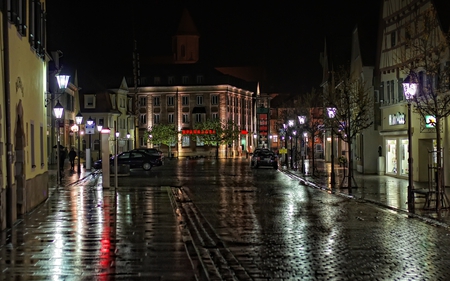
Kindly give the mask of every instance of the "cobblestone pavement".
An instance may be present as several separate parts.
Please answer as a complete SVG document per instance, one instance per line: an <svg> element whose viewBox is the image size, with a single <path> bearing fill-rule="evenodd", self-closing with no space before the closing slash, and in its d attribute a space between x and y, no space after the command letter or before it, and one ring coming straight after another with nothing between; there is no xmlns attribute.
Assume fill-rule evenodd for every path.
<svg viewBox="0 0 450 281"><path fill-rule="evenodd" d="M386 207L396 210L407 212L408 210L407 198L408 178L399 178L386 175L366 175L355 172L353 179L352 197L365 200ZM422 219L446 227L450 228L450 213L448 197L450 193L450 188L446 187L446 207L438 212L436 211L434 202L430 202L430 206L426 206L424 196L416 193L414 214ZM331 164L316 159L316 167L318 167L318 176L312 176L309 170L311 162L307 161L305 165L307 168L307 175L305 176L298 170L289 169L284 166L280 168L286 174L317 188L331 190L331 182L330 178L331 168ZM345 174L349 174L343 168L336 165L335 169L336 179L336 187L334 192L343 195L349 195L349 190L344 187L347 179L343 180ZM428 188L428 182L414 182L414 189L425 190Z"/></svg>
<svg viewBox="0 0 450 281"><path fill-rule="evenodd" d="M85 173L86 181L73 183L83 176L67 174L62 187L51 189L51 197L14 227L0 234L0 280L195 280L311 280L450 280L450 232L447 228L360 199L353 199L301 184L298 179L273 169L250 169L247 159L234 159L218 160L208 159L190 160L180 159L168 161L162 166L148 172L133 172L130 177L119 178L119 190L101 188L101 176ZM185 218L170 197L168 191L174 189L187 194ZM205 267L217 267L219 274L206 276L200 272L202 259L194 257L202 254L212 262ZM192 238L186 239L186 228ZM190 247L192 240L196 247Z"/></svg>
<svg viewBox="0 0 450 281"><path fill-rule="evenodd" d="M214 175L207 173L204 165L201 173L195 169L185 170L183 176L190 179L186 185L186 192L214 229L221 240L218 245L224 244L240 263L252 280L450 280L450 232L446 228L434 226L416 218L384 208L366 201L339 196L299 184L298 179L291 179L281 172L270 169L250 170L242 166L230 165L220 169L222 173ZM208 183L215 181L215 185L211 187Z"/></svg>
<svg viewBox="0 0 450 281"><path fill-rule="evenodd" d="M167 188L157 187L134 189L125 187L115 194L114 189L103 189L101 185L101 175L94 176L87 172L80 176L68 172L63 180L64 186L52 187L50 198L31 213L27 215L13 228L0 233L0 280L194 280L194 272L178 229L178 222L172 208ZM51 172L52 182L56 183L56 173Z"/></svg>

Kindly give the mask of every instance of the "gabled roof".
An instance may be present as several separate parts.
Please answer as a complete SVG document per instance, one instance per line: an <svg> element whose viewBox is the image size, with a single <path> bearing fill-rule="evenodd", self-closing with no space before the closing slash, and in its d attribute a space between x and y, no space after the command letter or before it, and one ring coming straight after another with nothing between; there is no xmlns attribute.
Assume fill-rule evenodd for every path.
<svg viewBox="0 0 450 281"><path fill-rule="evenodd" d="M83 115L85 115L91 113L116 113L120 114L120 112L117 108L115 109L112 108L111 98L111 94L115 93L111 91L101 91L103 92L93 93L88 93L80 94L79 99L80 97L80 110ZM96 102L95 103L95 108L85 108L85 104L84 100L86 95L95 95Z"/></svg>
<svg viewBox="0 0 450 281"><path fill-rule="evenodd" d="M249 82L230 75L224 74L208 64L198 63L194 64L175 64L141 66L141 79L140 87L151 86L186 86L219 85L228 84L235 87L254 92L256 91L256 82ZM133 77L127 77L127 79L129 86L134 88ZM189 80L187 83L182 81L183 76L188 76ZM197 82L197 76L203 76L203 82ZM160 81L156 84L154 77L159 77ZM173 81L169 84L168 78L173 77Z"/></svg>
<svg viewBox="0 0 450 281"><path fill-rule="evenodd" d="M191 35L200 36L200 35L196 27L190 14L186 8L182 11L182 16L177 30L176 35Z"/></svg>
<svg viewBox="0 0 450 281"><path fill-rule="evenodd" d="M438 19L441 25L443 33L448 33L450 30L450 1L448 0L431 0L434 6L438 16Z"/></svg>

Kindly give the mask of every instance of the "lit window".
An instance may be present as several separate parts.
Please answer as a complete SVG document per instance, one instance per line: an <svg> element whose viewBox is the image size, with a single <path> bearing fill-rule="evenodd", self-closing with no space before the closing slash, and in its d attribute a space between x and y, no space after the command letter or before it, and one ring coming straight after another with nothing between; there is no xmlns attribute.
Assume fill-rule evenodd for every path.
<svg viewBox="0 0 450 281"><path fill-rule="evenodd" d="M198 135L196 138L196 146L204 146L204 142L202 140Z"/></svg>
<svg viewBox="0 0 450 281"><path fill-rule="evenodd" d="M190 145L190 136L188 135L183 135L182 138L182 147L189 147Z"/></svg>
<svg viewBox="0 0 450 281"><path fill-rule="evenodd" d="M182 122L185 123L189 123L189 115L187 114L183 114L182 117Z"/></svg>
<svg viewBox="0 0 450 281"><path fill-rule="evenodd" d="M141 114L140 117L140 123L141 125L145 125L147 123L147 119L146 114Z"/></svg>
<svg viewBox="0 0 450 281"><path fill-rule="evenodd" d="M217 105L218 103L218 95L212 95L211 98L211 104L213 105Z"/></svg>
<svg viewBox="0 0 450 281"><path fill-rule="evenodd" d="M174 106L174 98L176 97L172 96L168 96L167 99L167 105L170 106Z"/></svg>
<svg viewBox="0 0 450 281"><path fill-rule="evenodd" d="M203 96L197 96L196 99L197 101L197 105L203 105Z"/></svg>
<svg viewBox="0 0 450 281"><path fill-rule="evenodd" d="M87 108L95 108L95 95L85 95L84 98L84 107Z"/></svg>
<svg viewBox="0 0 450 281"><path fill-rule="evenodd" d="M154 97L154 101L153 105L156 106L160 106L160 97Z"/></svg>
<svg viewBox="0 0 450 281"><path fill-rule="evenodd" d="M141 107L145 107L146 106L147 98L145 97L140 97L139 100L139 104Z"/></svg>
<svg viewBox="0 0 450 281"><path fill-rule="evenodd" d="M160 122L160 115L158 114L154 114L154 124L159 124Z"/></svg>

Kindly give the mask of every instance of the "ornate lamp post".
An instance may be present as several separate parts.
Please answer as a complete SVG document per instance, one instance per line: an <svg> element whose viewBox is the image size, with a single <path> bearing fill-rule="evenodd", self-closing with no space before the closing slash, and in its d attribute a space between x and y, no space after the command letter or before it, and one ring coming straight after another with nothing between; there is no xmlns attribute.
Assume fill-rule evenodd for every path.
<svg viewBox="0 0 450 281"><path fill-rule="evenodd" d="M292 132L290 136L289 135L291 150L291 157L290 166L292 170L293 164L293 155L292 138ZM288 120L288 126L292 131L292 127L294 126L294 120Z"/></svg>
<svg viewBox="0 0 450 281"><path fill-rule="evenodd" d="M95 124L94 120L90 117L89 117L86 123L86 134L90 135L89 136L88 144L86 150L85 161L86 165L86 169L91 169L91 150L90 152L91 144L91 136L94 132Z"/></svg>
<svg viewBox="0 0 450 281"><path fill-rule="evenodd" d="M60 159L61 155L60 142L60 136L59 127L60 120L63 114L64 108L63 108L58 99L57 103L53 109L54 111L55 116L57 120L57 167L57 183L60 184L61 182L61 169L64 167L61 167L61 163Z"/></svg>
<svg viewBox="0 0 450 281"><path fill-rule="evenodd" d="M301 147L302 166L301 169L303 174L305 174L305 168L304 163L305 151L304 147L305 148L303 136L302 137L302 141L303 145ZM299 123L302 129L306 121L306 116L298 116Z"/></svg>
<svg viewBox="0 0 450 281"><path fill-rule="evenodd" d="M418 87L418 80L416 74L412 72L404 79L403 84L404 94L407 101L408 107L408 113L407 117L408 121L408 168L408 186L407 190L408 196L408 211L414 213L414 205L413 182L413 172L412 141L411 118L411 102L416 94Z"/></svg>
<svg viewBox="0 0 450 281"><path fill-rule="evenodd" d="M78 174L81 173L81 159L80 142L80 137L81 126L83 118L83 117L81 113L82 112L78 112L78 113L75 118L76 119L76 123L80 129L80 131L76 131L78 132L77 135L78 144L77 146L78 150L77 157L78 155L77 172Z"/></svg>
<svg viewBox="0 0 450 281"><path fill-rule="evenodd" d="M103 128L103 119L99 119L98 126L97 124L97 128L99 135L99 154L98 158L101 159L102 157L101 143L102 141L101 137L101 133Z"/></svg>
<svg viewBox="0 0 450 281"><path fill-rule="evenodd" d="M331 127L331 189L333 190L335 186L335 180L334 161L334 136L333 132L334 132L333 126L329 126ZM334 119L336 114L336 108L332 107L328 107L327 110L328 116L330 119Z"/></svg>

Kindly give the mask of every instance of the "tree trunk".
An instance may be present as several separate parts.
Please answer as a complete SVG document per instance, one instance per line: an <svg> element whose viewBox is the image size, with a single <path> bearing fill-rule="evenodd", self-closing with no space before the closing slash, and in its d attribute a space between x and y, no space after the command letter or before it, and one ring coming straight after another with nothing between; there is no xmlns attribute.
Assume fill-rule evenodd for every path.
<svg viewBox="0 0 450 281"><path fill-rule="evenodd" d="M436 180L435 178L436 184L436 211L438 211L443 207L441 203L442 198L441 197L443 189L441 178L442 177L441 172L442 174L441 167L442 167L441 150L440 128L440 118L436 116L436 122L435 126L436 134L436 151L437 155Z"/></svg>

